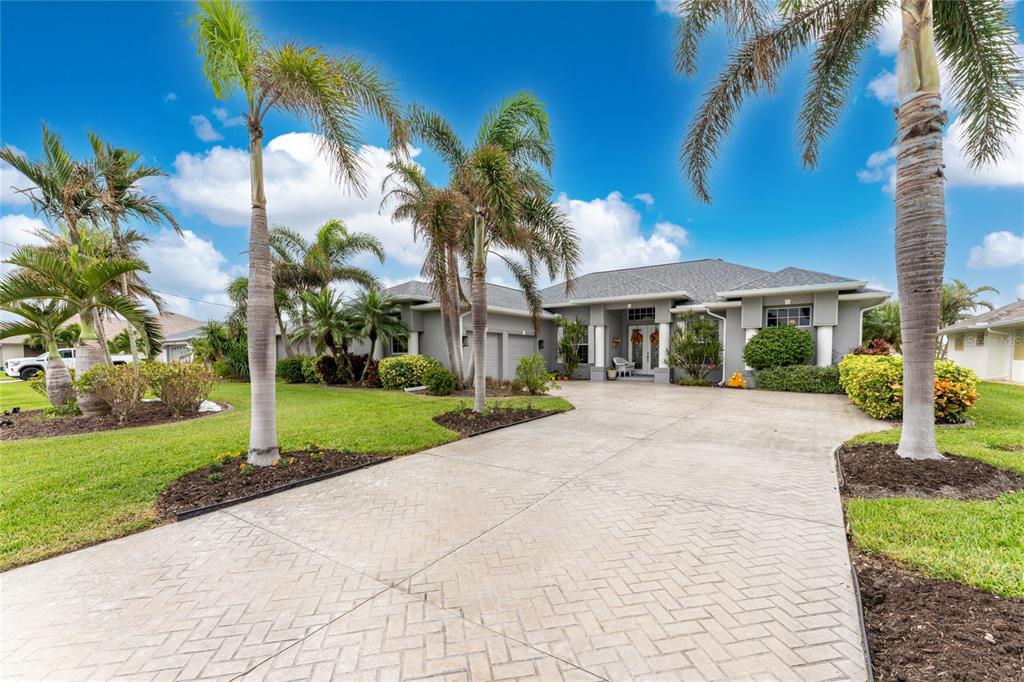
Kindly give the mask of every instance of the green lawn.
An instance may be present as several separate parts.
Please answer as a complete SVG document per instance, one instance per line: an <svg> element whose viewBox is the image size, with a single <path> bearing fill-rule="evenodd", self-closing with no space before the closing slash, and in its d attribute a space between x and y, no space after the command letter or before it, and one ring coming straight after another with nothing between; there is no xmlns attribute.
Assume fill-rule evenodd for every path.
<svg viewBox="0 0 1024 682"><path fill-rule="evenodd" d="M847 515L856 545L867 552L881 552L912 568L932 577L955 580L1005 596L1024 596L1024 491L989 501L962 501L895 498L872 500L854 499L847 502ZM979 386L979 401L970 414L976 426L938 429L939 450L973 458L998 466L1024 473L1024 451L1010 451L1004 448L1024 445L1024 387L983 382ZM898 443L899 429L856 436L851 442L869 442Z"/></svg>
<svg viewBox="0 0 1024 682"><path fill-rule="evenodd" d="M41 409L50 405L45 398L29 388L28 383L18 380L0 383L0 408L5 411L17 406L24 410L30 410Z"/></svg>
<svg viewBox="0 0 1024 682"><path fill-rule="evenodd" d="M187 422L66 437L5 442L0 460L0 528L0 571L158 524L151 507L161 490L176 477L210 463L219 452L245 450L248 437L248 384L218 384L211 398L235 405L235 410ZM300 449L311 438L324 447L398 454L407 453L455 440L458 435L433 423L431 416L460 407L459 399L412 396L401 392L326 388L319 386L278 384L278 431L282 449ZM542 397L501 402L531 403L536 408L562 410L572 407L561 398ZM27 397L23 398L18 384L0 384L5 406L8 396L26 406Z"/></svg>

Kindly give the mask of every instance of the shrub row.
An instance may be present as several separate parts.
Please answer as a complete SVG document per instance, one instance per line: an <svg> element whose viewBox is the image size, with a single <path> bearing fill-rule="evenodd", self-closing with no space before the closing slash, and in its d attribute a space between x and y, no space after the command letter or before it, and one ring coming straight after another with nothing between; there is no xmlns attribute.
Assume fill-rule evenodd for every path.
<svg viewBox="0 0 1024 682"><path fill-rule="evenodd" d="M775 367L754 371L754 377L758 388L763 390L813 393L840 394L844 393L840 380L839 368L835 366L820 367L811 365L792 365L788 366Z"/></svg>
<svg viewBox="0 0 1024 682"><path fill-rule="evenodd" d="M378 372L381 384L386 389L401 389L424 385L424 381L427 370L441 365L436 359L423 355L399 355L381 359L378 364Z"/></svg>
<svg viewBox="0 0 1024 682"><path fill-rule="evenodd" d="M203 401L207 399L214 383L214 372L202 363L176 363L148 362L141 365L98 365L85 372L74 382L78 390L95 395L110 405L112 413L121 421L127 419L138 406L148 388L167 406L174 415L179 416L195 413Z"/></svg>
<svg viewBox="0 0 1024 682"><path fill-rule="evenodd" d="M295 355L278 360L276 372L278 378L289 383L311 383L336 384L359 380L367 363L371 363L366 375L365 385L379 385L376 379L376 362L370 360L368 355L348 353L347 364L339 364L336 358L330 355L318 356Z"/></svg>
<svg viewBox="0 0 1024 682"><path fill-rule="evenodd" d="M813 351L813 341L810 333L806 330L790 326L774 326L764 328L751 338L743 348L743 357L746 365L756 370L804 364L811 359Z"/></svg>
<svg viewBox="0 0 1024 682"><path fill-rule="evenodd" d="M840 381L851 401L870 416L880 419L898 419L902 418L903 378L903 364L901 356L871 355L848 355L839 363ZM973 371L959 366L949 360L935 360L935 407L936 421L943 423L958 423L966 420L966 413L977 399L976 386L977 378Z"/></svg>

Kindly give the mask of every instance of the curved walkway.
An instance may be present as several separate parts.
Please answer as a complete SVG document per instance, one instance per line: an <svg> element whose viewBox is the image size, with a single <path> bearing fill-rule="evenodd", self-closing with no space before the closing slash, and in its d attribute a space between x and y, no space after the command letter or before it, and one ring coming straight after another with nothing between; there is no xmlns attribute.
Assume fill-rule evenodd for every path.
<svg viewBox="0 0 1024 682"><path fill-rule="evenodd" d="M564 387L576 411L451 444L372 468L10 571L0 576L0 678L11 679L279 680L696 679L864 680L866 672L831 452L841 440L875 425L839 397L687 388L618 382L579 382Z"/></svg>

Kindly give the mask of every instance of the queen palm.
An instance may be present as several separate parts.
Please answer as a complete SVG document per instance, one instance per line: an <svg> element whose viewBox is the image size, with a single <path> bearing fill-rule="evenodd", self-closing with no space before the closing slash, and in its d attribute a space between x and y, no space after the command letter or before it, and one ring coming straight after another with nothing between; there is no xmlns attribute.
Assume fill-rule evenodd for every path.
<svg viewBox="0 0 1024 682"><path fill-rule="evenodd" d="M352 56L331 56L319 48L290 42L272 46L266 41L243 4L229 0L202 0L192 21L199 52L204 61L204 73L218 99L240 92L246 101L244 115L249 135L251 215L249 249L248 334L252 403L248 460L255 465L270 465L280 457L276 429L275 380L274 288L263 174L263 119L273 109L303 118L320 133L321 151L334 163L340 181L359 192L363 187L363 168L359 153L357 122L361 113L372 114L390 127L392 144L404 151L404 136L400 113L391 85L382 79L377 69Z"/></svg>
<svg viewBox="0 0 1024 682"><path fill-rule="evenodd" d="M343 307L339 296L329 288L325 287L318 292L306 291L301 293L307 312L305 319L295 328L296 335L299 339L312 341L317 353L322 353L326 349L330 349L331 353L339 362L339 367L345 366L348 341L353 336L354 314Z"/></svg>
<svg viewBox="0 0 1024 682"><path fill-rule="evenodd" d="M408 330L401 317L401 309L398 303L389 295L377 289L371 289L365 291L357 298L352 307L358 330L358 337L368 338L371 359L376 355L378 339L382 344L395 339L405 339L408 335ZM364 364L361 380L365 379L370 362Z"/></svg>
<svg viewBox="0 0 1024 682"><path fill-rule="evenodd" d="M1009 133L1015 129L1019 104L1021 61L1015 51L1016 35L1003 0L934 3L930 0L781 0L777 3L737 2L730 0L686 0L678 4L675 53L677 69L692 76L696 71L698 43L717 19L723 19L740 44L706 94L680 150L681 163L699 199L710 203L708 171L745 97L775 90L783 67L803 49L813 50L809 80L799 117L798 138L805 167L817 166L820 145L838 120L864 50L873 43L889 13L899 11L903 17L897 71L900 104L896 114L896 254L904 363L904 416L898 454L913 458L938 458L933 413L934 355L946 245L946 227L943 176L942 129L947 119L940 102L939 58L949 67L950 81L944 95L961 110L963 148L974 166L995 161L1005 153Z"/></svg>
<svg viewBox="0 0 1024 682"><path fill-rule="evenodd" d="M459 268L459 256L460 236L472 220L472 207L464 195L452 188L436 188L429 182L420 166L410 162L396 160L389 164L390 173L382 184L383 197L381 208L393 202L392 220L411 220L414 230L414 238L423 240L426 251L421 274L429 282L433 296L438 301L450 370L461 380L464 375L459 328L459 317L463 298Z"/></svg>
<svg viewBox="0 0 1024 682"><path fill-rule="evenodd" d="M972 289L963 281L955 278L950 282L944 283L941 290L940 299L940 323L941 327L951 326L973 315L978 308L992 310L996 307L991 302L978 298L983 294L989 292L999 294L998 290L988 284ZM945 357L947 350L948 338L939 350L939 356Z"/></svg>
<svg viewBox="0 0 1024 682"><path fill-rule="evenodd" d="M44 247L21 246L6 262L19 268L0 280L0 305L7 308L22 303L41 300L67 304L79 314L84 345L79 348L76 357L76 371L83 373L102 360L93 321L99 311L107 311L122 316L129 324L145 331L148 338L160 338L156 319L136 301L112 291L112 284L117 284L122 274L148 270L145 264L135 259L109 258L92 258L77 245L70 245L65 255ZM78 405L84 415L91 416L107 413L110 407L90 394L79 393Z"/></svg>
<svg viewBox="0 0 1024 682"><path fill-rule="evenodd" d="M47 397L52 405L59 406L68 403L74 396L71 377L66 365L58 352L61 329L78 311L74 306L64 301L51 299L47 301L35 301L31 300L13 301L0 305L2 309L19 317L18 320L0 322L0 339L23 334L42 337L47 351L46 378Z"/></svg>
<svg viewBox="0 0 1024 682"><path fill-rule="evenodd" d="M462 256L469 265L472 313L475 411L481 412L485 409L487 299L486 278L488 257L492 255L504 262L524 292L536 325L541 306L536 279L541 267L552 280L564 276L567 290L571 288L580 257L580 247L577 235L563 214L550 200L552 188L544 173L550 171L554 156L547 114L543 106L531 93L518 93L502 102L485 116L472 147L465 146L445 119L438 114L417 106L410 108L411 130L447 162L451 173L451 188L461 194L473 209L472 219L464 225L459 239Z"/></svg>
<svg viewBox="0 0 1024 682"><path fill-rule="evenodd" d="M154 197L143 190L139 185L143 180L166 175L160 168L142 163L142 154L133 150L117 147L103 141L98 134L89 131L88 136L94 155L93 163L98 175L102 180L99 197L103 215L110 228L114 250L117 256L125 258L138 258L137 246L150 240L136 230L124 230L123 220L134 218L152 224L167 223L181 236L182 231L170 210ZM132 282L126 273L120 281L122 295L128 296L145 284L136 276ZM126 330L130 350L134 364L139 362L137 331L129 325ZM153 299L159 310L161 301Z"/></svg>

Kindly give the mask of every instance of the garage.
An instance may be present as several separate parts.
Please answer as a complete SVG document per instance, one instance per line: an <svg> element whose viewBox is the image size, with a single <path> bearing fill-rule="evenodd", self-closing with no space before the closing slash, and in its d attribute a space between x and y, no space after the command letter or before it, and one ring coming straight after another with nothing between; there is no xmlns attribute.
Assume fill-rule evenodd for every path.
<svg viewBox="0 0 1024 682"><path fill-rule="evenodd" d="M522 358L532 355L538 352L537 347L537 340L535 336L515 336L509 335L509 359L508 366L510 377L505 377L510 379L514 376L515 370Z"/></svg>

